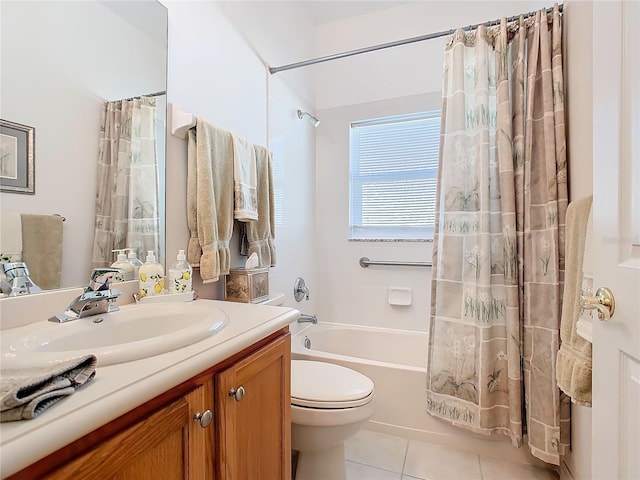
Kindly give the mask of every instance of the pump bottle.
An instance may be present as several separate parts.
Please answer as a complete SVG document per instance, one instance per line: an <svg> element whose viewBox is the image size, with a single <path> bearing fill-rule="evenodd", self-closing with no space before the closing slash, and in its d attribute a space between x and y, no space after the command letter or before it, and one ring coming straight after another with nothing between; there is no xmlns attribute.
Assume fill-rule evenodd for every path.
<svg viewBox="0 0 640 480"><path fill-rule="evenodd" d="M112 252L118 252L116 261L111 264L111 267L120 269L125 274L121 277L115 278L119 281L127 281L134 280L134 268L127 260L124 249L117 249Z"/></svg>
<svg viewBox="0 0 640 480"><path fill-rule="evenodd" d="M141 297L159 295L164 294L164 268L157 262L153 251L148 251L146 258L146 262L139 268L138 279L139 277L139 292Z"/></svg>
<svg viewBox="0 0 640 480"><path fill-rule="evenodd" d="M168 287L169 293L183 293L192 291L192 268L186 260L184 250L179 250L176 260L169 269L169 283Z"/></svg>
<svg viewBox="0 0 640 480"><path fill-rule="evenodd" d="M127 257L127 261L133 268L134 274L134 278L137 279L139 278L139 269L143 264L141 260L139 260L136 254L135 250L130 248Z"/></svg>

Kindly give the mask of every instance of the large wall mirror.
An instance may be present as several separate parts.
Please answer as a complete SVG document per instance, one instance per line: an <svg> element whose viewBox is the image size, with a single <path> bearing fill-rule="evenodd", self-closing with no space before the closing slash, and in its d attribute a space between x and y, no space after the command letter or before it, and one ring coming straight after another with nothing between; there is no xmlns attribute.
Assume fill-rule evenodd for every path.
<svg viewBox="0 0 640 480"><path fill-rule="evenodd" d="M160 239L157 255L163 264L165 256L165 150L167 46L167 9L156 0L128 0L40 1L2 0L0 20L0 117L4 120L32 127L35 133L34 165L35 169L34 194L0 192L1 213L56 214L64 216L61 288L86 285L91 271L96 217L96 183L101 124L105 102L152 95L156 104L155 115L157 174L159 231Z"/></svg>

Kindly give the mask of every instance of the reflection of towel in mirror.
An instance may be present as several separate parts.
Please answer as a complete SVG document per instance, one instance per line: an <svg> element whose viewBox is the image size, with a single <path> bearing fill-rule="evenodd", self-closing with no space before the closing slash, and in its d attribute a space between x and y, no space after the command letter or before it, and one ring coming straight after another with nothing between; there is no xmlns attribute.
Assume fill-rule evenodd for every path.
<svg viewBox="0 0 640 480"><path fill-rule="evenodd" d="M256 175L256 158L254 149L252 144L233 135L234 157L234 168L233 172L234 180L234 218L242 222L254 221L258 219L256 191L257 176Z"/></svg>
<svg viewBox="0 0 640 480"><path fill-rule="evenodd" d="M57 364L40 367L34 367L14 369L3 368L0 372L0 422L6 422L34 418L45 410L65 397L74 393L78 388L91 380L95 376L96 356L88 355Z"/></svg>
<svg viewBox="0 0 640 480"><path fill-rule="evenodd" d="M248 244L245 255L249 256L256 252L259 260L259 267L276 266L275 235L275 206L272 167L272 155L265 147L254 145L256 156L257 178L258 221L244 224L246 231L246 240Z"/></svg>
<svg viewBox="0 0 640 480"><path fill-rule="evenodd" d="M58 215L44 215L22 214L23 256L22 260L26 263L30 273L31 280L42 289L46 290L59 288L61 279L63 244L63 218Z"/></svg>
<svg viewBox="0 0 640 480"><path fill-rule="evenodd" d="M565 242L566 260L564 290L560 328L561 344L557 355L556 370L557 383L560 389L572 398L575 403L585 406L591 406L592 396L592 344L577 334L577 323L584 311L579 304L580 296L583 292L583 284L589 282L588 273L585 268L591 254L588 247L588 241L592 196L585 198L570 203L566 213L566 238Z"/></svg>
<svg viewBox="0 0 640 480"><path fill-rule="evenodd" d="M200 267L200 275L204 284L217 281L220 275L228 275L230 264L229 241L232 235L233 225L234 190L233 173L233 145L231 133L213 126L197 117L195 129L189 129L188 150L187 200L188 227L191 233L188 248L188 260L191 265Z"/></svg>

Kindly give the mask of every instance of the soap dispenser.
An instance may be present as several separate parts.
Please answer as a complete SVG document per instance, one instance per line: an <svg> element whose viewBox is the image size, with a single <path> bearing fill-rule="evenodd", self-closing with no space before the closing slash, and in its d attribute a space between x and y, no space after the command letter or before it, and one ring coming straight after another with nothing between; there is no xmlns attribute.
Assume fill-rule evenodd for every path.
<svg viewBox="0 0 640 480"><path fill-rule="evenodd" d="M134 272L134 268L127 260L124 249L116 249L111 252L117 252L117 259L111 265L112 268L116 268L124 272L124 276L120 278L121 277L116 277L115 280L120 281L127 281L134 280L135 277Z"/></svg>
<svg viewBox="0 0 640 480"><path fill-rule="evenodd" d="M129 251L127 257L127 262L133 267L134 271L134 278L138 279L139 275L139 269L143 264L141 260L139 260L134 249L130 248L128 249Z"/></svg>
<svg viewBox="0 0 640 480"><path fill-rule="evenodd" d="M192 292L192 268L186 260L184 250L179 250L176 260L169 269L168 275L169 279L169 284L168 288L169 292L174 294L179 293Z"/></svg>
<svg viewBox="0 0 640 480"><path fill-rule="evenodd" d="M159 295L163 293L164 289L164 268L157 262L153 251L148 251L146 258L146 262L139 268L138 279L139 277L139 293L141 297Z"/></svg>

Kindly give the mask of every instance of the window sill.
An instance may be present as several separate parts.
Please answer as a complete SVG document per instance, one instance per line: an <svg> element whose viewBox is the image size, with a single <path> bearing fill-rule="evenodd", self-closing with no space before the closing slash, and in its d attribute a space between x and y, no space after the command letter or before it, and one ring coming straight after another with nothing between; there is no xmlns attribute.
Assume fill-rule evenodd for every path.
<svg viewBox="0 0 640 480"><path fill-rule="evenodd" d="M350 242L392 242L415 243L433 243L433 239L383 239L385 238L379 239L369 239L351 238L347 240Z"/></svg>

